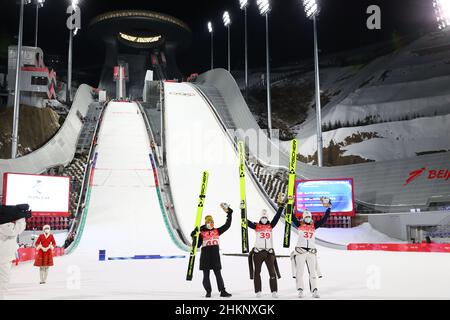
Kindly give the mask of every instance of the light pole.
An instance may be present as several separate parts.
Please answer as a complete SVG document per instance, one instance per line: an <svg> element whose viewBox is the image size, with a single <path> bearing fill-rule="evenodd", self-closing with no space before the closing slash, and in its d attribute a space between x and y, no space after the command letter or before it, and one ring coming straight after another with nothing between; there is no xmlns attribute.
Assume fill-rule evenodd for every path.
<svg viewBox="0 0 450 320"><path fill-rule="evenodd" d="M208 25L208 30L211 36L211 71L214 67L214 51L213 34L213 30L212 23L210 22L208 22L207 27Z"/></svg>
<svg viewBox="0 0 450 320"><path fill-rule="evenodd" d="M245 91L247 95L248 85L248 42L247 23L247 8L249 4L249 1L247 0L240 0L240 9L243 10L244 10L245 18Z"/></svg>
<svg viewBox="0 0 450 320"><path fill-rule="evenodd" d="M446 0L433 0L433 5L439 30L443 30L449 26L450 26L450 1Z"/></svg>
<svg viewBox="0 0 450 320"><path fill-rule="evenodd" d="M70 29L69 27L69 40L68 61L68 72L67 79L66 103L70 103L72 99L72 62L73 40L73 36L77 34L78 28L75 23ZM71 15L72 13L77 14L77 10L79 10L78 4L79 0L71 0L71 6L67 9L71 9L67 12L68 14L70 10Z"/></svg>
<svg viewBox="0 0 450 320"><path fill-rule="evenodd" d="M231 59L230 40L230 28L231 20L228 11L225 11L223 15L223 22L225 27L227 27L228 31L228 71L231 72Z"/></svg>
<svg viewBox="0 0 450 320"><path fill-rule="evenodd" d="M270 64L269 41L269 14L271 10L270 1L268 0L257 0L257 4L261 15L266 17L266 22L266 71L267 101L268 123L268 136L271 140L272 132L271 108L271 92L270 69Z"/></svg>
<svg viewBox="0 0 450 320"><path fill-rule="evenodd" d="M22 59L22 52L23 30L23 21L24 5L29 4L32 0L21 0L20 3L19 33L18 34L18 42L16 54L16 63L15 86L14 108L13 115L13 127L12 131L11 152L11 158L13 159L17 157L18 137L19 114L20 112L20 82Z"/></svg>
<svg viewBox="0 0 450 320"><path fill-rule="evenodd" d="M36 11L35 28L35 47L39 46L38 45L38 30L39 12L39 8L43 7L45 2L45 0L35 0L36 7Z"/></svg>
<svg viewBox="0 0 450 320"><path fill-rule="evenodd" d="M317 142L318 166L321 167L323 166L323 145L322 132L321 109L320 86L319 69L318 50L317 27L317 17L320 11L320 8L316 0L303 0L303 4L304 8L307 18L311 19L313 20L314 38L314 50L315 72L315 85L316 107Z"/></svg>

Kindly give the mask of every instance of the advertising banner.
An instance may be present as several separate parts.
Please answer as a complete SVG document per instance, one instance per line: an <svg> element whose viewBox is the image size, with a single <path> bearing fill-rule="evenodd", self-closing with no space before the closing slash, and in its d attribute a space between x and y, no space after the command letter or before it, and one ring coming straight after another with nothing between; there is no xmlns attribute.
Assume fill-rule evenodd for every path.
<svg viewBox="0 0 450 320"><path fill-rule="evenodd" d="M69 216L70 192L70 177L51 176L26 174L8 173L4 173L4 190L3 205L29 204L32 212L33 216Z"/></svg>

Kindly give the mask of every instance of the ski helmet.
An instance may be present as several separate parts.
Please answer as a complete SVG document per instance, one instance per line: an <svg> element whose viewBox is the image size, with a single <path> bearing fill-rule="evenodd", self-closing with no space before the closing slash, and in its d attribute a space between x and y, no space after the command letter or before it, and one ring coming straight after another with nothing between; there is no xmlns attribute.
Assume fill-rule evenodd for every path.
<svg viewBox="0 0 450 320"><path fill-rule="evenodd" d="M266 209L264 209L261 211L260 222L264 224L268 222L269 221L268 214Z"/></svg>
<svg viewBox="0 0 450 320"><path fill-rule="evenodd" d="M305 209L303 213L303 221L308 224L312 222L312 216L311 212L307 209Z"/></svg>

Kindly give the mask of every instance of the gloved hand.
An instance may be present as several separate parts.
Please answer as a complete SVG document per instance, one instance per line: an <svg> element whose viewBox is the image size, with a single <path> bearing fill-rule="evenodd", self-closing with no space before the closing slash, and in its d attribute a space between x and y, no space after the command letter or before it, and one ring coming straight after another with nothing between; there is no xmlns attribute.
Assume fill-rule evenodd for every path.
<svg viewBox="0 0 450 320"><path fill-rule="evenodd" d="M191 235L192 239L196 234L198 231L198 227L195 227L194 231L192 231Z"/></svg>
<svg viewBox="0 0 450 320"><path fill-rule="evenodd" d="M221 203L220 206L227 214L229 207L230 209L230 205L226 203Z"/></svg>
<svg viewBox="0 0 450 320"><path fill-rule="evenodd" d="M323 206L327 208L331 208L332 206L331 200L329 198L325 197L321 197L320 200Z"/></svg>
<svg viewBox="0 0 450 320"><path fill-rule="evenodd" d="M280 192L277 197L277 200L276 201L278 205L279 206L281 207L286 205L287 201L287 197L282 193Z"/></svg>

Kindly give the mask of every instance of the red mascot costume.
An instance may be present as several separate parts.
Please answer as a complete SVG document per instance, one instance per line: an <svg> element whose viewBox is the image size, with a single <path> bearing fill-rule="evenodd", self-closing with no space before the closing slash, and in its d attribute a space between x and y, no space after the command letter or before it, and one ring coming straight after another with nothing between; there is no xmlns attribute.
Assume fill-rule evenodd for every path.
<svg viewBox="0 0 450 320"><path fill-rule="evenodd" d="M46 224L43 228L44 233L40 235L36 241L35 245L36 249L36 254L34 266L40 267L40 284L45 284L47 279L49 266L53 266L53 251L56 247L56 243L54 237L50 232L50 226Z"/></svg>

